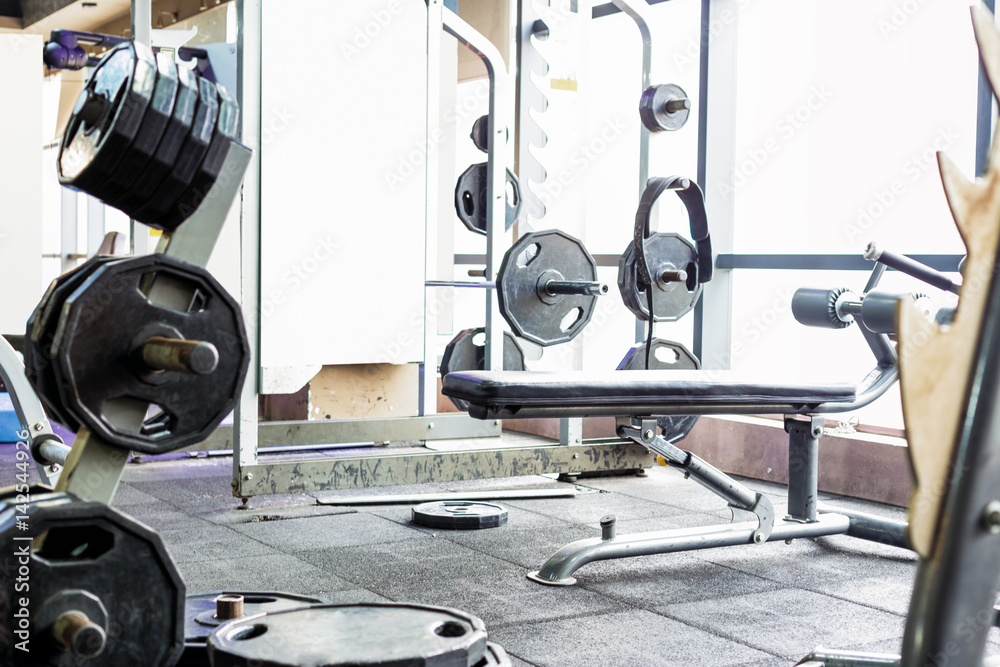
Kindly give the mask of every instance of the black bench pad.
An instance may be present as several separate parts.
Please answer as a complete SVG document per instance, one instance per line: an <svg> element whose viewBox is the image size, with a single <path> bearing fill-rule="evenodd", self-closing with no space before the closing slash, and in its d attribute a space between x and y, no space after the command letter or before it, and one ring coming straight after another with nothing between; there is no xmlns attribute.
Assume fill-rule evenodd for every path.
<svg viewBox="0 0 1000 667"><path fill-rule="evenodd" d="M759 411L762 407L773 406L777 412L784 412L791 406L812 406L828 403L852 404L856 398L856 385L845 383L811 385L796 383L764 383L724 371L650 371L568 372L477 371L451 373L443 379L443 394L465 400L474 406L503 409L509 418L519 409L532 407L600 415L625 415L662 410L661 414L683 414L684 408L695 408L693 414L724 413L744 406ZM481 411L469 410L473 416L484 417ZM534 417L540 411L528 409Z"/></svg>

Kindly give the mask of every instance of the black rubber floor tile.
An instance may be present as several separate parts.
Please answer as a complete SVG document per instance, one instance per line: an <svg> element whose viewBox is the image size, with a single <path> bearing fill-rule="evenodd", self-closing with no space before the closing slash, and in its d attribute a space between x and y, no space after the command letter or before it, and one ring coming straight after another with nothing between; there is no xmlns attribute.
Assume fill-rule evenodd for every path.
<svg viewBox="0 0 1000 667"><path fill-rule="evenodd" d="M599 493L576 496L572 498L555 498L503 501L507 505L563 521L572 523L597 526L604 515L613 514L621 520L657 517L680 516L684 511L675 507L645 500L629 497L616 493Z"/></svg>
<svg viewBox="0 0 1000 667"><path fill-rule="evenodd" d="M228 590L275 591L312 596L318 591L350 590L356 588L354 584L287 554L230 558L211 561L179 563L178 568L190 594L205 591Z"/></svg>
<svg viewBox="0 0 1000 667"><path fill-rule="evenodd" d="M499 501L476 501L487 502L501 506L507 511L508 516L506 526L516 529L532 528L540 530L571 525L570 523L513 506L506 499ZM447 535L457 531L436 528L429 529L414 523L412 519L413 510L418 504L410 505L357 506L356 511L365 512L386 518L397 523L432 532L439 532L443 535Z"/></svg>
<svg viewBox="0 0 1000 667"><path fill-rule="evenodd" d="M630 610L616 613L572 618L522 625L509 626L492 631L490 637L511 652L539 667L561 667L585 665L589 667L617 667L632 666L655 667L743 667L768 658L767 654L733 641L718 637L691 626L642 610Z"/></svg>
<svg viewBox="0 0 1000 667"><path fill-rule="evenodd" d="M723 567L697 559L688 554L677 553L594 562L580 569L576 575L578 585L633 606L659 611L664 610L668 612L673 605L704 600L717 600L739 595L779 589L782 585L756 576Z"/></svg>
<svg viewBox="0 0 1000 667"><path fill-rule="evenodd" d="M129 508L139 505L162 504L164 501L160 498L142 491L127 483L120 483L111 504L114 508L123 510L127 512Z"/></svg>
<svg viewBox="0 0 1000 667"><path fill-rule="evenodd" d="M197 519L193 515L164 502L120 507L116 509L145 524L151 528L158 531L177 529L183 529Z"/></svg>
<svg viewBox="0 0 1000 667"><path fill-rule="evenodd" d="M214 524L231 526L252 523L318 516L326 516L357 513L352 508L326 507L309 504L277 505L266 505L254 503L246 510L238 510L230 508L199 514L198 517Z"/></svg>
<svg viewBox="0 0 1000 667"><path fill-rule="evenodd" d="M223 559L233 557L277 555L280 551L252 539L230 528L191 518L186 526L158 531L175 563L182 563Z"/></svg>
<svg viewBox="0 0 1000 667"><path fill-rule="evenodd" d="M463 545L469 548L524 567L526 571L537 569L557 550L572 542L594 536L594 531L582 526L565 524L546 527L542 529L530 528L526 529L518 528L516 524L509 524L493 529L470 531L438 531L438 537Z"/></svg>
<svg viewBox="0 0 1000 667"><path fill-rule="evenodd" d="M643 479L632 476L592 478L581 480L581 485L636 499L643 500L682 510L699 512L716 511L727 507L727 502L691 479L684 479L683 474L676 470L654 466Z"/></svg>
<svg viewBox="0 0 1000 667"><path fill-rule="evenodd" d="M531 622L576 614L616 611L622 606L591 592L580 589L557 589L540 585L527 580L524 569L442 539L432 539L300 553L298 557L317 567L350 579L357 585L394 600L455 607L478 616L484 620L489 628L504 624Z"/></svg>
<svg viewBox="0 0 1000 667"><path fill-rule="evenodd" d="M663 612L676 619L777 655L798 660L818 646L843 646L860 645L901 636L904 618L893 614L808 591L784 588L764 592L672 605Z"/></svg>
<svg viewBox="0 0 1000 667"><path fill-rule="evenodd" d="M313 596L321 599L331 604L349 604L372 603L387 603L392 601L369 590L356 588L340 591L322 591L312 594Z"/></svg>
<svg viewBox="0 0 1000 667"><path fill-rule="evenodd" d="M283 519L231 525L233 529L249 537L289 553L314 549L334 549L340 547L430 538L427 534L368 513L345 513L303 518Z"/></svg>

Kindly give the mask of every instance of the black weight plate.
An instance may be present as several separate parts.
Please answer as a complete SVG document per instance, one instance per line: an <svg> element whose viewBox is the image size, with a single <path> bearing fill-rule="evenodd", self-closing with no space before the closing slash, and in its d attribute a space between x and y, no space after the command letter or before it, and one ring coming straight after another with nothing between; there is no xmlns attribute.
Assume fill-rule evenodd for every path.
<svg viewBox="0 0 1000 667"><path fill-rule="evenodd" d="M76 105L65 130L57 162L59 179L61 184L90 193L95 193L108 178L125 154L139 130L147 108L153 95L156 77L156 61L149 47L137 42L126 42L113 47L98 64L77 100Z"/></svg>
<svg viewBox="0 0 1000 667"><path fill-rule="evenodd" d="M0 608L7 613L5 626L15 632L15 615L21 608L29 612L29 637L0 633L0 664L19 667L23 666L68 667L78 665L100 665L110 667L164 667L175 664L183 648L184 606L184 585L157 533L102 503L87 502L66 493L35 493L24 504L15 497L0 505L0 549ZM80 605L91 620L103 628L107 637L102 653L96 659L84 660L56 648L50 638L52 629L42 625L68 605ZM19 586L16 575L24 567L31 589ZM30 653L16 649L15 643L28 637ZM41 546L25 539L46 535Z"/></svg>
<svg viewBox="0 0 1000 667"><path fill-rule="evenodd" d="M703 284L698 281L698 258L697 251L691 242L676 233L658 233L647 237L644 242L644 251L652 273L656 278L656 285L653 294L654 322L671 322L677 320L694 308L703 290ZM618 285L624 303L640 320L649 321L649 310L645 289L639 289L637 259L634 247L630 244L619 260ZM665 270L684 270L687 274L687 281L679 282L661 280Z"/></svg>
<svg viewBox="0 0 1000 667"><path fill-rule="evenodd" d="M667 131L675 131L681 128L687 122L690 112L690 101L683 89L674 84L661 84L647 88L643 93L640 99L639 111L641 120L644 126L652 132ZM668 110L667 105L672 102L678 102L687 100L686 106L672 111Z"/></svg>
<svg viewBox="0 0 1000 667"><path fill-rule="evenodd" d="M213 667L317 667L399 667L403 665L415 667L474 667L487 654L486 628L480 619L460 611L446 608L408 604L360 604L355 605L329 605L272 613L230 622L217 629L208 639L208 651Z"/></svg>
<svg viewBox="0 0 1000 667"><path fill-rule="evenodd" d="M649 358L650 370L700 370L700 361L682 344L657 338L653 338L652 351ZM661 430L664 438L670 442L680 441L689 434L699 419L699 415L667 415L657 417L657 423ZM619 364L616 370L642 370L646 368L646 344L643 343L632 347Z"/></svg>
<svg viewBox="0 0 1000 667"><path fill-rule="evenodd" d="M470 231L485 235L487 224L487 165L485 162L472 165L462 173L457 182L455 192L455 207L458 217ZM505 230L509 230L518 217L522 203L517 177L509 170L506 170L507 188L505 195Z"/></svg>
<svg viewBox="0 0 1000 667"><path fill-rule="evenodd" d="M79 430L79 421L62 401L56 370L54 345L56 332L66 299L100 267L107 263L121 258L106 255L93 257L85 263L61 275L52 282L39 305L29 318L26 331L24 360L26 376L51 417L74 432Z"/></svg>
<svg viewBox="0 0 1000 667"><path fill-rule="evenodd" d="M151 222L153 226L169 231L174 230L198 208L220 175L231 144L235 140L238 129L239 117L239 105L235 97L222 85L216 84L219 97L219 110L216 128L207 152L191 183L175 204L166 215Z"/></svg>
<svg viewBox="0 0 1000 667"><path fill-rule="evenodd" d="M207 641L210 634L225 621L221 621L215 617L216 606L215 599L221 595L241 595L244 599L244 617L267 613L303 608L327 603L321 599L284 593L268 592L218 591L187 596L185 611L184 653L180 662L181 667L210 667L207 651Z"/></svg>
<svg viewBox="0 0 1000 667"><path fill-rule="evenodd" d="M449 373L473 370L483 370L485 366L485 341L479 342L478 338L485 336L485 328L466 329L458 333L446 347L441 361L440 372L442 378ZM512 371L525 371L524 352L511 333L504 331L503 370ZM454 405L462 411L468 411L468 402L462 399L450 397Z"/></svg>
<svg viewBox="0 0 1000 667"><path fill-rule="evenodd" d="M67 299L55 338L57 380L63 403L89 428L115 446L151 454L164 453L203 440L234 407L249 364L249 345L238 304L205 269L159 254L121 260L101 267ZM155 335L209 342L216 347L219 357L217 368L207 376L168 371L151 373L139 359L142 342ZM139 289L152 274L175 288L169 298L185 302L172 305L154 303ZM165 414L148 417L142 430L136 434L134 425L120 420L118 407L156 405ZM163 293L154 282L151 294Z"/></svg>
<svg viewBox="0 0 1000 667"><path fill-rule="evenodd" d="M580 333L592 317L598 297L587 295L549 295L543 286L550 280L583 281L597 281L596 262L579 240L559 230L548 230L524 235L506 252L497 274L497 291L499 310L516 335L543 346L553 345L571 340Z"/></svg>
<svg viewBox="0 0 1000 667"><path fill-rule="evenodd" d="M491 503L467 501L437 501L418 505L412 509L412 520L415 524L427 527L435 528L461 530L472 530L498 527L507 523L508 513L502 506Z"/></svg>
<svg viewBox="0 0 1000 667"><path fill-rule="evenodd" d="M489 148L489 139L488 116L484 115L476 119L473 125L470 136L475 146L482 152L488 152Z"/></svg>
<svg viewBox="0 0 1000 667"><path fill-rule="evenodd" d="M157 227L156 221L168 214L175 205L178 199L192 182L211 144L219 111L219 100L216 85L207 79L198 77L198 104L191 128L169 172L164 178L155 192L145 203L133 211L127 211L135 220Z"/></svg>
<svg viewBox="0 0 1000 667"><path fill-rule="evenodd" d="M191 131L198 105L199 86L197 76L185 66L176 67L178 87L171 116L156 148L149 160L137 175L129 190L107 202L130 215L151 200L160 184L170 172L187 137Z"/></svg>
<svg viewBox="0 0 1000 667"><path fill-rule="evenodd" d="M156 82L153 94L142 123L130 147L107 181L101 185L99 197L106 202L112 202L128 192L156 150L171 119L179 87L177 68L170 56L161 52L156 58L157 64Z"/></svg>

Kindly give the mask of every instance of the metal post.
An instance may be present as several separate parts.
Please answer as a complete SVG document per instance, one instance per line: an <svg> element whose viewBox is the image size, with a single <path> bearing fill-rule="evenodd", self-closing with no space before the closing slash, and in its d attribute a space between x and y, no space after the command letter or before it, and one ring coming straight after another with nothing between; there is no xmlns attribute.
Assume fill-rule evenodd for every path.
<svg viewBox="0 0 1000 667"><path fill-rule="evenodd" d="M785 416L784 427L789 436L788 491L788 519L814 523L817 519L818 491L818 440L823 434L825 419L820 416L803 417L796 415Z"/></svg>
<svg viewBox="0 0 1000 667"><path fill-rule="evenodd" d="M78 192L67 188L61 188L61 231L60 242L61 272L65 272L75 267L78 259L78 240L77 236L78 220Z"/></svg>
<svg viewBox="0 0 1000 667"><path fill-rule="evenodd" d="M423 360L420 383L420 395L419 416L431 415L437 412L437 311L433 302L441 296L425 284L433 277L437 269L438 255L438 157L441 151L435 151L432 143L438 135L440 123L441 54L442 28L441 22L442 0L427 0L427 82L425 155L435 157L425 160L425 238L424 341Z"/></svg>
<svg viewBox="0 0 1000 667"><path fill-rule="evenodd" d="M251 343L251 357L247 377L235 413L233 445L233 460L234 488L241 482L242 467L257 464L258 428L258 404L260 356L260 292L259 285L260 263L260 181L261 91L261 0L237 0L238 41L238 91L241 113L241 139L253 151L243 184L243 194L240 239L241 265L241 305L248 337Z"/></svg>
<svg viewBox="0 0 1000 667"><path fill-rule="evenodd" d="M733 253L734 198L719 185L733 183L735 171L735 106L733 102L736 94L738 11L743 0L702 0L699 102L699 138L698 181L705 194L706 206L711 228L713 251L716 255ZM695 309L693 351L704 369L718 370L731 368L732 330L732 270L717 270L710 282L706 283L701 300ZM710 28L713 22L724 27L713 32Z"/></svg>
<svg viewBox="0 0 1000 667"><path fill-rule="evenodd" d="M152 15L151 0L132 0L131 7L131 38L135 41L151 46ZM146 255L149 251L149 227L130 218L129 230L130 235L131 255Z"/></svg>
<svg viewBox="0 0 1000 667"><path fill-rule="evenodd" d="M88 256L92 256L97 253L104 239L105 231L105 204L96 198L87 196L87 237L86 252Z"/></svg>

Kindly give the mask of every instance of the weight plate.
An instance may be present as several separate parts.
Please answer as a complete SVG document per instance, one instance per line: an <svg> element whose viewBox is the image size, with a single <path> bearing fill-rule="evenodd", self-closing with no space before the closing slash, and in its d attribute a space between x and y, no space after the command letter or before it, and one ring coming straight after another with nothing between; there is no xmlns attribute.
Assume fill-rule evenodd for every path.
<svg viewBox="0 0 1000 667"><path fill-rule="evenodd" d="M475 146L482 152L488 152L489 148L489 140L488 115L483 115L474 122L470 136ZM509 140L509 131L505 133L505 140Z"/></svg>
<svg viewBox="0 0 1000 667"><path fill-rule="evenodd" d="M485 366L485 327L460 331L446 346L440 366L440 373L442 378L449 373L474 370L483 370ZM511 333L504 331L503 370L514 371L525 371L524 352ZM461 411L468 411L468 402L462 399L451 397L453 404Z"/></svg>
<svg viewBox="0 0 1000 667"><path fill-rule="evenodd" d="M492 643L488 643L485 657L474 667L511 667L513 663L504 649L499 645Z"/></svg>
<svg viewBox="0 0 1000 667"><path fill-rule="evenodd" d="M491 503L466 501L438 501L421 504L412 509L412 521L418 525L434 528L462 530L472 530L498 527L507 523L508 513L502 506Z"/></svg>
<svg viewBox="0 0 1000 667"><path fill-rule="evenodd" d="M700 370L700 361L682 344L654 337L649 361L651 370ZM667 415L657 417L657 423L661 430L664 438L670 442L680 441L689 434L699 419L699 415ZM619 364L616 370L642 370L646 368L646 344L643 343L632 347Z"/></svg>
<svg viewBox="0 0 1000 667"><path fill-rule="evenodd" d="M506 252L497 274L497 293L499 310L516 335L543 346L553 345L571 340L580 333L592 317L598 297L590 295L549 295L544 286L549 280L572 281L597 281L597 264L579 240L559 230L548 230L524 235Z"/></svg>
<svg viewBox="0 0 1000 667"><path fill-rule="evenodd" d="M8 633L0 632L0 665L66 667L91 664L112 667L165 667L175 664L183 650L184 604L184 585L163 544L154 531L102 503L87 502L65 493L34 493L28 499L11 494L0 506L0 587L0 607L7 616ZM72 639L76 653L59 649L53 635L53 622L67 612L80 611L88 621ZM20 635L18 613L27 613L28 627ZM29 653L16 649L17 642L28 640ZM24 587L25 576L30 579L30 594ZM103 646L98 657L86 657ZM44 540L29 541L45 534Z"/></svg>
<svg viewBox="0 0 1000 667"><path fill-rule="evenodd" d="M153 226L169 231L174 230L198 208L220 175L231 144L235 140L238 128L239 114L239 106L235 97L224 86L216 84L219 97L219 109L216 128L207 152L191 183L166 215L151 222Z"/></svg>
<svg viewBox="0 0 1000 667"><path fill-rule="evenodd" d="M219 112L219 98L215 84L204 78L198 77L198 104L190 130L172 165L153 195L143 204L133 211L127 212L135 219L155 227L157 220L169 214L182 194L192 182L211 144Z"/></svg>
<svg viewBox="0 0 1000 667"><path fill-rule="evenodd" d="M178 88L171 116L156 148L149 160L137 175L129 190L107 202L130 215L151 200L160 184L171 170L184 143L192 128L198 103L199 87L197 75L185 67L181 66L176 68Z"/></svg>
<svg viewBox="0 0 1000 667"><path fill-rule="evenodd" d="M53 345L56 331L66 299L102 265L120 258L112 256L97 256L61 275L52 282L39 304L28 319L24 347L24 363L26 376L50 416L74 432L79 430L80 423L62 401L55 369Z"/></svg>
<svg viewBox="0 0 1000 667"><path fill-rule="evenodd" d="M203 440L234 407L248 367L249 346L238 304L205 269L159 254L125 259L99 267L66 301L53 344L56 354L55 370L62 402L82 422L114 446L153 454L164 453ZM173 371L152 371L141 359L142 345L153 336L208 342L216 348L219 360L213 372L203 375ZM171 303L153 303L140 288L153 278L169 282ZM123 408L149 404L160 411L148 417L137 434L136 427L120 414Z"/></svg>
<svg viewBox="0 0 1000 667"><path fill-rule="evenodd" d="M487 638L484 624L480 619L460 611L440 607L406 604L359 604L355 605L328 605L266 614L227 623L211 634L208 640L208 651L213 667L317 667L399 667L403 665L415 667L474 667L487 653Z"/></svg>
<svg viewBox="0 0 1000 667"><path fill-rule="evenodd" d="M647 237L644 242L644 249L652 274L656 276L656 287L653 292L654 322L671 322L677 320L694 308L703 291L703 284L698 281L698 258L696 249L691 242L675 233L658 233ZM624 303L640 320L649 321L649 310L645 289L639 289L637 260L634 246L630 245L619 259L618 285ZM687 275L684 281L664 280L664 272L682 271Z"/></svg>
<svg viewBox="0 0 1000 667"><path fill-rule="evenodd" d="M320 605L327 603L317 598L274 592L253 592L218 591L187 596L185 611L184 653L179 664L185 667L210 667L207 651L207 641L210 634L226 620L220 621L216 616L216 598L221 595L238 595L243 597L243 617Z"/></svg>
<svg viewBox="0 0 1000 667"><path fill-rule="evenodd" d="M57 162L58 176L61 184L89 193L95 191L108 179L136 136L154 91L157 65L151 50L144 44L129 41L117 45L98 63L77 100L63 137Z"/></svg>
<svg viewBox="0 0 1000 667"><path fill-rule="evenodd" d="M455 207L458 217L470 231L485 235L487 224L487 163L472 164L458 179L455 191ZM507 184L506 189L505 230L509 230L518 217L522 204L517 177L509 170L506 170Z"/></svg>
<svg viewBox="0 0 1000 667"><path fill-rule="evenodd" d="M99 186L99 192L96 196L107 202L113 201L129 190L156 150L172 116L179 86L177 68L170 56L161 52L156 58L157 66L156 82L153 94L142 123L131 145L107 181Z"/></svg>
<svg viewBox="0 0 1000 667"><path fill-rule="evenodd" d="M640 117L644 126L652 132L667 131L675 131L681 128L687 121L690 113L691 103L684 90L675 84L661 84L647 88L641 96L639 107Z"/></svg>

